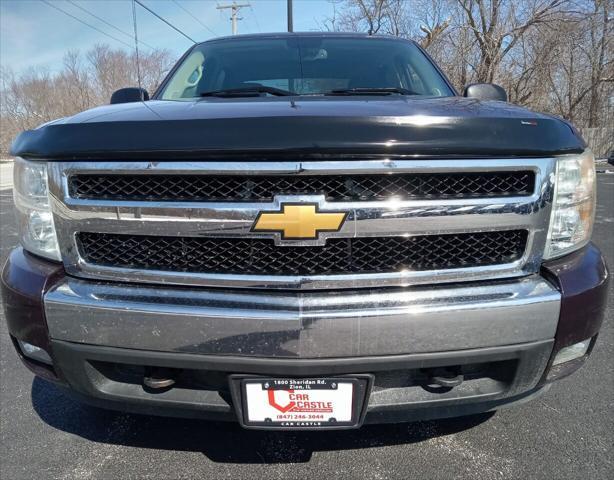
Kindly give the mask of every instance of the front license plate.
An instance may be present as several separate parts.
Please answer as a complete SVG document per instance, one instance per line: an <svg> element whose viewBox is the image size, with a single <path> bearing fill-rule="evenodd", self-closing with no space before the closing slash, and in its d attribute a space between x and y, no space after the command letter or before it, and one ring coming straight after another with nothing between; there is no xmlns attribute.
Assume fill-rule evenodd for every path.
<svg viewBox="0 0 614 480"><path fill-rule="evenodd" d="M246 426L293 428L335 428L356 426L360 413L362 389L357 378L309 378L303 379L258 378L242 380L244 420Z"/></svg>

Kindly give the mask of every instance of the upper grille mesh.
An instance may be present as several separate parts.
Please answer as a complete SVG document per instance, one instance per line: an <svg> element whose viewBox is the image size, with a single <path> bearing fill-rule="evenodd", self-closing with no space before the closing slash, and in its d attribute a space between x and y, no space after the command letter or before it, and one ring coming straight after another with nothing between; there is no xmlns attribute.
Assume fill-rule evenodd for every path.
<svg viewBox="0 0 614 480"><path fill-rule="evenodd" d="M391 197L406 198L487 197L530 195L534 188L534 173L530 171L511 171L507 172L426 173L397 174L286 176L272 175L268 176L148 174L76 174L69 177L69 191L72 198L119 200L200 201L271 201L276 194L324 194L329 201L368 200L385 200Z"/></svg>
<svg viewBox="0 0 614 480"><path fill-rule="evenodd" d="M434 270L510 263L522 257L528 235L525 230L397 237L329 239L325 246L307 247L276 247L271 239L256 239L168 237L81 232L79 235L81 254L88 263L117 267L200 273L254 274L277 275L306 275L397 272L403 270Z"/></svg>

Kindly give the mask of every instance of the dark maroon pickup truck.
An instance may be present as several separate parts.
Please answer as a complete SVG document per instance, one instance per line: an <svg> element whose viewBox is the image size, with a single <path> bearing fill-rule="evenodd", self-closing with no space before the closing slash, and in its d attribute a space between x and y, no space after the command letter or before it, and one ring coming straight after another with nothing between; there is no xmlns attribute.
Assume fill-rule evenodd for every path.
<svg viewBox="0 0 614 480"><path fill-rule="evenodd" d="M574 371L587 360L598 334L604 310L608 272L599 250L590 242L595 206L594 157L576 130L565 121L506 103L506 93L496 85L469 85L461 96L417 44L395 38L321 33L226 37L195 45L184 55L152 97L138 87L115 92L110 104L52 122L18 136L12 147L16 159L14 195L21 245L10 254L2 273L2 290L9 330L16 349L27 368L97 406L137 412L233 420L248 428L354 428L366 422L393 422L471 414L526 401L546 391L550 383Z"/></svg>

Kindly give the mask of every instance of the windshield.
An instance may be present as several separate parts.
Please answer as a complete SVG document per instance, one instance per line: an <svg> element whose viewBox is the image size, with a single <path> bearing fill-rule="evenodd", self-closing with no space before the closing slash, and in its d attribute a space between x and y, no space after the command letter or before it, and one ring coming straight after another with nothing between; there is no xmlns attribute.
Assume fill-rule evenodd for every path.
<svg viewBox="0 0 614 480"><path fill-rule="evenodd" d="M450 96L454 94L441 75L420 49L410 42L385 38L317 37L298 36L279 38L247 38L207 42L196 46L175 70L158 97L165 100L187 100L202 96L208 92L266 87L292 92L298 95L323 95L342 90L363 89L386 89L407 94L431 96ZM266 95L265 89L261 88L259 94Z"/></svg>

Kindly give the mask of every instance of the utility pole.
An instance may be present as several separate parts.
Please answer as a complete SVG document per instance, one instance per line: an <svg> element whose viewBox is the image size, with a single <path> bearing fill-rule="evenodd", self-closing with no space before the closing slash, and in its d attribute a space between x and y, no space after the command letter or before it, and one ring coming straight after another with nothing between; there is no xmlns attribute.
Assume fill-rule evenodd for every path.
<svg viewBox="0 0 614 480"><path fill-rule="evenodd" d="M216 8L220 10L227 9L231 9L232 34L235 35L237 34L237 21L242 19L238 17L238 13L241 8L245 7L249 7L250 5L249 3L239 4L233 1L232 5L220 5Z"/></svg>
<svg viewBox="0 0 614 480"><path fill-rule="evenodd" d="M293 32L293 0L287 0L287 28L288 32Z"/></svg>

